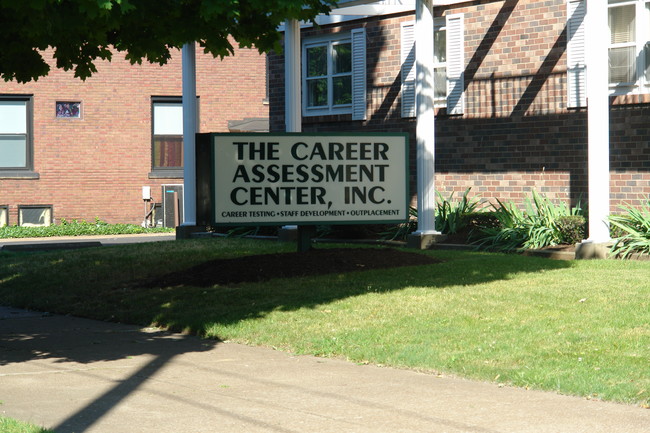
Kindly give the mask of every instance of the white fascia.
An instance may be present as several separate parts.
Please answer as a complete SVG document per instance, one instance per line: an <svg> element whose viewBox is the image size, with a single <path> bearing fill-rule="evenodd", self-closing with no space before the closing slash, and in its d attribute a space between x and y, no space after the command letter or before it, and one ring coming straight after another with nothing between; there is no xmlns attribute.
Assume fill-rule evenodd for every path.
<svg viewBox="0 0 650 433"><path fill-rule="evenodd" d="M406 12L415 12L415 8L416 0L340 0L337 8L331 10L330 15L318 15L315 20L318 25L336 24L370 17L388 15ZM433 6L447 6L467 2L467 0L433 0ZM314 25L309 22L301 22L301 28L309 28ZM284 24L277 29L282 32L284 31Z"/></svg>

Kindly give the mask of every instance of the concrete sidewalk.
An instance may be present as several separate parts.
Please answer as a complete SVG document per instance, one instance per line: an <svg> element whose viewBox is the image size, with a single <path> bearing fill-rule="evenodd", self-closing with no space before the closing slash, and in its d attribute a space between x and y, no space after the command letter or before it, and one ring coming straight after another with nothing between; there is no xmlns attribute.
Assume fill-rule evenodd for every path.
<svg viewBox="0 0 650 433"><path fill-rule="evenodd" d="M73 236L53 237L27 238L20 238L0 239L0 250L21 251L29 251L47 249L56 249L77 248L101 246L109 246L136 243L153 242L170 241L175 240L175 233L148 233L144 234L122 235Z"/></svg>
<svg viewBox="0 0 650 433"><path fill-rule="evenodd" d="M380 432L573 433L647 433L650 429L650 409L600 402L419 373L305 356L294 356L273 350L200 339L194 337L64 316L48 315L0 307L0 414L55 429L58 433L215 432Z"/></svg>

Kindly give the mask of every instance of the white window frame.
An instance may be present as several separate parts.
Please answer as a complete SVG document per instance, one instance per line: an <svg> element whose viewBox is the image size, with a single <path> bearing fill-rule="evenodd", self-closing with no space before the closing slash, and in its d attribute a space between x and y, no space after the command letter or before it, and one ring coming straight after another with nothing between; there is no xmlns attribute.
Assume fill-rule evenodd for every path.
<svg viewBox="0 0 650 433"><path fill-rule="evenodd" d="M302 116L307 117L327 115L352 114L352 120L367 120L367 86L366 53L366 37L365 28L356 28L345 34L327 35L305 39L302 46L301 84L302 90ZM319 46L328 46L327 61L327 75L321 77L328 79L328 92L327 105L315 107L308 107L307 74L307 49ZM351 47L351 71L339 74L333 74L333 68L332 55L334 46L343 43L349 43ZM349 76L351 80L351 95L352 99L349 104L334 105L332 79L338 76Z"/></svg>
<svg viewBox="0 0 650 433"><path fill-rule="evenodd" d="M352 82L352 71L337 74L333 72L334 62L333 55L335 46L342 44L350 44L352 51L352 41L349 33L345 35L341 35L313 38L304 42L302 49L302 96L303 116L310 116L339 114L352 114L352 100L349 104L333 105L333 81L334 77L349 76ZM327 71L325 75L314 77L307 77L307 53L308 49L318 47L327 47ZM308 105L308 80L326 79L328 92L327 97L327 105L310 107Z"/></svg>
<svg viewBox="0 0 650 433"><path fill-rule="evenodd" d="M441 31L445 31L445 40L446 42L447 23L445 17L434 17L434 33ZM434 102L434 107L447 107L447 98L449 94L449 89L447 77L446 79L445 85L446 93L444 97L435 97ZM445 62L436 62L435 59L432 67L434 71L438 68L445 68L445 78L447 75L447 69L448 65L447 56L447 46L445 43Z"/></svg>
<svg viewBox="0 0 650 433"><path fill-rule="evenodd" d="M645 68L646 63L650 63L650 59L646 59L646 56L650 56L650 50L646 52L646 45L649 44L650 38L650 0L608 0L608 9L624 6L635 5L635 41L631 43L610 44L608 47L608 53L610 48L619 48L629 46L634 46L636 62L635 66L636 80L632 82L609 83L609 88L610 94L614 95L637 94L650 93L650 72L647 76Z"/></svg>
<svg viewBox="0 0 650 433"><path fill-rule="evenodd" d="M446 45L445 50L446 62L437 62L432 64L433 68L445 66L446 70L446 97L434 99L434 107L439 108L446 107L449 115L461 115L465 112L464 79L464 50L465 46L464 33L464 15L460 13L434 18L434 31L444 29L446 33ZM415 52L413 48L415 43L415 21L409 21L401 24L401 108L401 114L403 118L415 117L416 113L415 106L415 81L416 77Z"/></svg>

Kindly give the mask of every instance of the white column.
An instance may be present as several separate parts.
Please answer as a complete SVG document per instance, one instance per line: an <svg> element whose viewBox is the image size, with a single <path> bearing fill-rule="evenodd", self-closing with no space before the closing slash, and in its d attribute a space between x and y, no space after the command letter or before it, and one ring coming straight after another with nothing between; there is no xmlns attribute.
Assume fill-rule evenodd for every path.
<svg viewBox="0 0 650 433"><path fill-rule="evenodd" d="M302 120L301 107L301 66L300 62L301 52L300 25L297 20L287 20L285 24L285 44L284 48L285 60L285 120L286 132L302 132L301 124Z"/></svg>
<svg viewBox="0 0 650 433"><path fill-rule="evenodd" d="M183 46L182 51L182 88L183 122L184 186L183 192L184 198L184 219L181 225L188 226L192 226L196 225L196 170L195 147L195 139L197 120L196 93L196 68L195 43L188 43Z"/></svg>
<svg viewBox="0 0 650 433"><path fill-rule="evenodd" d="M435 164L435 122L434 99L434 75L433 71L434 53L434 31L433 8L431 0L416 0L416 11L415 35L416 43L416 129L417 163L417 192L418 228L415 234L425 235L430 234L440 234L435 229Z"/></svg>
<svg viewBox="0 0 650 433"><path fill-rule="evenodd" d="M609 43L608 16L606 1L587 0L586 27L586 47L587 81L586 85L587 97L588 129L588 198L589 220L589 241L597 243L610 241L608 217L610 205L609 137L609 106L608 83L608 53L607 48Z"/></svg>
<svg viewBox="0 0 650 433"><path fill-rule="evenodd" d="M287 20L285 23L285 37L284 44L285 66L285 127L286 132L302 132L302 123L301 80L301 46L300 23L296 20ZM297 225L288 225L281 227L286 230L297 230Z"/></svg>

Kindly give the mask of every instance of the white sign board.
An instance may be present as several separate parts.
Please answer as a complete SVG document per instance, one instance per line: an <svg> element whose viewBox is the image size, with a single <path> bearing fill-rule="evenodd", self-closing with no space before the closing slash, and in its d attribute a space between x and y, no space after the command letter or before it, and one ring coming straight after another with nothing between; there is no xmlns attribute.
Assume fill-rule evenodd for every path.
<svg viewBox="0 0 650 433"><path fill-rule="evenodd" d="M405 221L408 217L408 145L406 134L291 134L212 134L214 216L215 224L227 225L380 223Z"/></svg>

